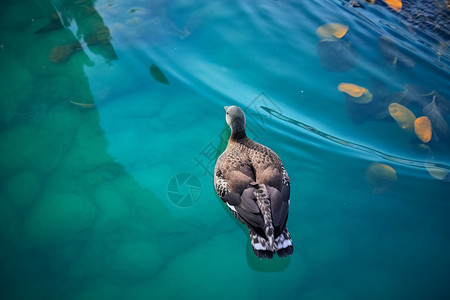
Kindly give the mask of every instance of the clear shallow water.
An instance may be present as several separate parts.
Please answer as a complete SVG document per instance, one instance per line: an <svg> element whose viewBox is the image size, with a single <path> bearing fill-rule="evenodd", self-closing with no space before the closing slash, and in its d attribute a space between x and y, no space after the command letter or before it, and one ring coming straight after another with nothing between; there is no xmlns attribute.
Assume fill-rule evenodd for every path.
<svg viewBox="0 0 450 300"><path fill-rule="evenodd" d="M445 139L428 143L430 151L413 151L414 134L405 133L392 119L370 120L361 106L349 115L345 97L336 87L345 81L369 88L376 102L411 85L410 97L435 92L449 100L449 51L438 43L449 39L443 30L409 22L407 2L399 15L381 3L354 8L346 2L332 1L301 3L282 1L243 2L127 1L39 1L20 4L11 2L2 4L0 60L2 64L0 114L0 176L1 291L3 299L148 299L190 298L385 299L446 299L450 293L447 282L450 276L449 183L432 177L424 166L431 161L445 171L450 171L450 145ZM214 193L211 171L226 138L223 105L237 104L246 109L249 136L277 151L292 178L291 209L288 224L294 243L293 257L260 262L252 253L245 228L239 227ZM354 66L344 72L330 72L318 52L317 26L331 22L343 23L350 28L341 43L353 52ZM375 194L364 175L371 162L385 163L395 169L398 180L386 193ZM413 67L387 62L380 51L378 39L385 34L393 39L399 52L414 61ZM155 80L148 69L155 63L171 83L167 86ZM65 24L35 33L50 22L52 13L57 13ZM78 43L82 45L69 50L53 47ZM418 116L423 114L418 104L408 106ZM330 57L337 49L326 51Z"/></svg>

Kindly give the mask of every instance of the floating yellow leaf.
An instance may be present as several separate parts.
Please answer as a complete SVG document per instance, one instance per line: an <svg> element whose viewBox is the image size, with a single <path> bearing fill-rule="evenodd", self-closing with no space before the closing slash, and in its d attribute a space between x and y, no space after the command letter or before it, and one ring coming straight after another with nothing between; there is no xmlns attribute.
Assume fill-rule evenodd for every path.
<svg viewBox="0 0 450 300"><path fill-rule="evenodd" d="M425 167L430 175L435 178L439 180L444 180L448 174L449 173L445 170L441 168L435 166L435 165L431 163L427 163L426 162Z"/></svg>
<svg viewBox="0 0 450 300"><path fill-rule="evenodd" d="M397 174L393 168L385 164L374 162L369 167L366 171L365 175L366 179L373 189L373 193L383 193L389 190L396 181L397 179Z"/></svg>
<svg viewBox="0 0 450 300"><path fill-rule="evenodd" d="M390 114L395 120L399 126L399 127L408 132L413 133L414 131L414 122L416 119L415 115L407 108L404 106L398 103L391 103L389 106L389 112Z"/></svg>
<svg viewBox="0 0 450 300"><path fill-rule="evenodd" d="M417 118L414 122L414 130L419 139L424 143L426 143L430 141L432 136L432 128L431 123L428 117L424 116Z"/></svg>
<svg viewBox="0 0 450 300"><path fill-rule="evenodd" d="M365 104L371 102L373 97L369 90L363 87L361 87L357 85L349 83L340 83L338 87L338 90L347 94L351 96L354 103Z"/></svg>
<svg viewBox="0 0 450 300"><path fill-rule="evenodd" d="M359 97L363 95L365 88L358 86L354 84L346 83L340 83L338 87L339 91L344 92L348 94L353 97Z"/></svg>
<svg viewBox="0 0 450 300"><path fill-rule="evenodd" d="M339 39L343 37L347 32L348 30L348 26L342 24L336 23L327 23L317 28L316 33L320 38L325 39L332 38L334 37Z"/></svg>
<svg viewBox="0 0 450 300"><path fill-rule="evenodd" d="M402 7L402 1L400 0L384 0L384 1L389 7L398 12L401 11Z"/></svg>

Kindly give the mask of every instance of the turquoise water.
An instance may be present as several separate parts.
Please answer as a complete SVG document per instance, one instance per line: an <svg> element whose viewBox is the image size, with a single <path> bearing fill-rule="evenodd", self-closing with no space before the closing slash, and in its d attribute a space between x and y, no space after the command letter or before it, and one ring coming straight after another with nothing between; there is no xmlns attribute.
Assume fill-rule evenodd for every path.
<svg viewBox="0 0 450 300"><path fill-rule="evenodd" d="M348 1L88 1L2 1L0 24L0 92L0 239L0 291L2 299L403 299L447 299L450 295L450 222L450 142L445 128L450 122L446 102L450 98L449 71L450 66L448 10L432 1L404 1L402 11L396 12L380 1L354 8ZM227 138L223 105L239 105L246 111L248 136L278 152L291 178L291 203L288 225L294 244L294 254L286 259L260 260L252 253L247 230L235 221L215 193L212 182L213 165ZM435 96L440 106L431 107L432 139L424 145L413 132L402 130L388 113L389 102L401 102L419 118ZM367 88L374 97L369 104L358 104L337 89L342 81ZM349 27L343 38L322 42L315 29L326 23L339 23ZM365 174L374 161L392 167L397 177L387 174L371 185ZM384 48L382 36L390 38L391 45Z"/></svg>

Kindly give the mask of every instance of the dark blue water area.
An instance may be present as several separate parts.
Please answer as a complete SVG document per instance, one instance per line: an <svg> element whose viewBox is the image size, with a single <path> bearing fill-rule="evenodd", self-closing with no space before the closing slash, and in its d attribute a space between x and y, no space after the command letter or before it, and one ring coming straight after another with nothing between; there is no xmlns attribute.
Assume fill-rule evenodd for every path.
<svg viewBox="0 0 450 300"><path fill-rule="evenodd" d="M371 5L365 1L134 1L5 1L1 3L0 34L1 96L0 101L0 299L429 299L447 299L450 295L450 224L450 92L449 11L442 1L404 1L401 11L396 11L380 0ZM288 225L295 249L291 257L260 260L253 254L246 227L236 221L214 190L212 174L217 157L224 149L229 136L223 106L239 105L246 114L248 137L273 149L282 160L291 180L291 198ZM412 128L402 129L388 108L391 103L399 103L415 115L404 122L411 126L416 118L427 116L431 122L432 140L423 142ZM368 90L372 96L366 103L337 89L341 83L352 83ZM317 28L332 22L349 27L343 37L319 36Z"/></svg>

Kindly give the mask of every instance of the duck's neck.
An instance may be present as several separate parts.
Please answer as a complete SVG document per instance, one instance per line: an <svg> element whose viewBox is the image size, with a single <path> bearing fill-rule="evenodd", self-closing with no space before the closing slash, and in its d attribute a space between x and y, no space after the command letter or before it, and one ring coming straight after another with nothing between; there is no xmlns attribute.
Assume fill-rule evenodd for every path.
<svg viewBox="0 0 450 300"><path fill-rule="evenodd" d="M230 137L229 142L238 142L247 138L247 136L245 130L241 130L243 131L235 132L232 131Z"/></svg>

